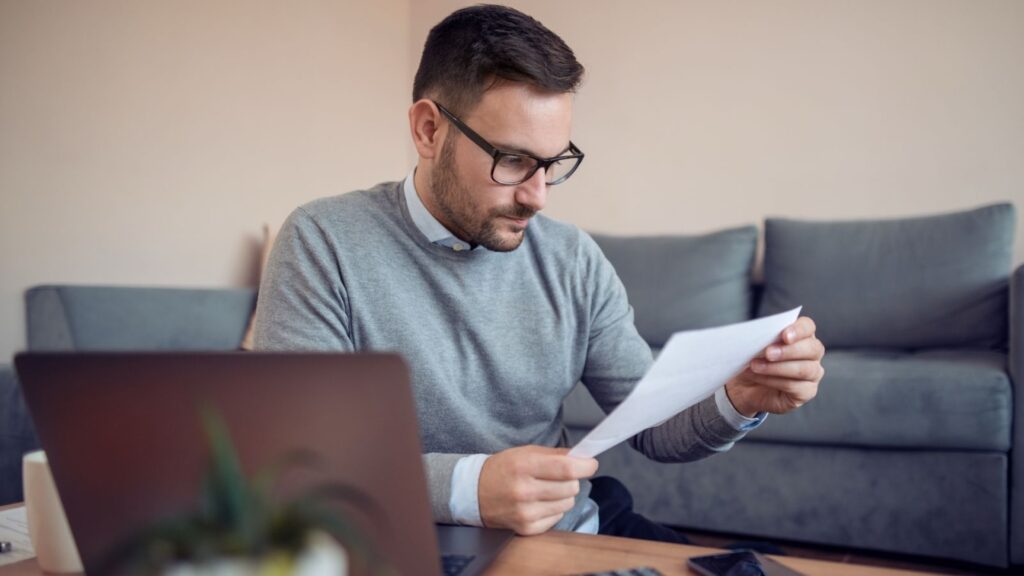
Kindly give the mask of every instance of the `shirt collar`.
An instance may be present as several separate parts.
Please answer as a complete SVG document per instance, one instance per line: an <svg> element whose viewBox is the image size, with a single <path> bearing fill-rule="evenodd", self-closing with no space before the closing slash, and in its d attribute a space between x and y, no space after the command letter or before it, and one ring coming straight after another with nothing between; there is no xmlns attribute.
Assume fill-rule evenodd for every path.
<svg viewBox="0 0 1024 576"><path fill-rule="evenodd" d="M469 244L458 238L453 234L430 213L421 200L415 187L414 179L415 169L404 180L403 189L406 202L411 218L418 229L432 243L447 247L459 252L477 248L471 248Z"/></svg>

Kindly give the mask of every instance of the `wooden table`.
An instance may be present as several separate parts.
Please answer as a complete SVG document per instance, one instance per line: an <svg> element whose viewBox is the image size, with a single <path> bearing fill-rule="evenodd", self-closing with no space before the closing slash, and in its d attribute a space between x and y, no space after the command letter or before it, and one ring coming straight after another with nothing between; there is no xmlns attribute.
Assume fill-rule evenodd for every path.
<svg viewBox="0 0 1024 576"><path fill-rule="evenodd" d="M606 536L558 532L549 532L538 536L517 537L510 542L487 572L488 576L518 576L526 574L538 576L555 576L649 566L656 568L666 576L694 576L686 567L688 557L724 552L719 549L654 542ZM808 576L883 576L918 575L927 573L789 557L773 557L778 561ZM0 576L39 576L43 574L34 559L0 567ZM3 510L21 505L1 506Z"/></svg>
<svg viewBox="0 0 1024 576"><path fill-rule="evenodd" d="M563 532L549 532L539 536L514 538L487 572L488 576L521 575L551 576L643 567L654 567L667 576L694 576L686 567L686 560L691 557L708 554L723 553L720 549L646 541L598 535L597 536ZM774 559L808 576L894 576L926 573L790 557L773 556Z"/></svg>

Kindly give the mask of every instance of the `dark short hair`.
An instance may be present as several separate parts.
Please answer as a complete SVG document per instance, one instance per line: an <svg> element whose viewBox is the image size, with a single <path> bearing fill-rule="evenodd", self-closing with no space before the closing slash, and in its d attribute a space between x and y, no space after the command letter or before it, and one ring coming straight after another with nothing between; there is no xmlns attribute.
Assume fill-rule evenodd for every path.
<svg viewBox="0 0 1024 576"><path fill-rule="evenodd" d="M541 90L556 93L573 92L579 86L584 70L569 47L561 38L532 17L509 7L494 5L477 5L455 11L432 29L427 38L413 87L413 102L429 97L439 101L455 114L466 114L478 104L486 90L503 81L529 84Z"/></svg>

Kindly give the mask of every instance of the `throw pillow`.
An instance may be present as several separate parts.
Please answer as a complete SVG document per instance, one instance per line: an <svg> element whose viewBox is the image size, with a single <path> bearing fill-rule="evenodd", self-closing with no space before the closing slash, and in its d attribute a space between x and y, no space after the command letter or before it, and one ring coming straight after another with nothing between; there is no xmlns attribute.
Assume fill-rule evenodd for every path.
<svg viewBox="0 0 1024 576"><path fill-rule="evenodd" d="M277 234L277 230L272 230L268 224L264 224L262 229L263 235L263 240L261 248L259 271L260 280L264 271L274 242ZM255 308L250 316L248 324L240 349L250 351L254 349L254 330Z"/></svg>

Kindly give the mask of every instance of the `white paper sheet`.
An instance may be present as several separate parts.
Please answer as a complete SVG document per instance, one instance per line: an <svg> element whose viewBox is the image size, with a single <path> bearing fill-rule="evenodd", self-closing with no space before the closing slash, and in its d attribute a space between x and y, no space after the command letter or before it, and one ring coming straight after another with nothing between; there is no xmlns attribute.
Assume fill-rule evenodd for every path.
<svg viewBox="0 0 1024 576"><path fill-rule="evenodd" d="M0 566L14 563L35 557L35 553L31 543L28 528L25 508L21 506L0 512L0 541L12 542L12 550L5 553L0 553Z"/></svg>
<svg viewBox="0 0 1024 576"><path fill-rule="evenodd" d="M656 361L627 398L570 451L571 456L594 457L643 430L659 424L707 397L745 369L749 362L771 344L779 341L782 331L797 320L801 307L768 317L720 327L674 333L662 350Z"/></svg>

